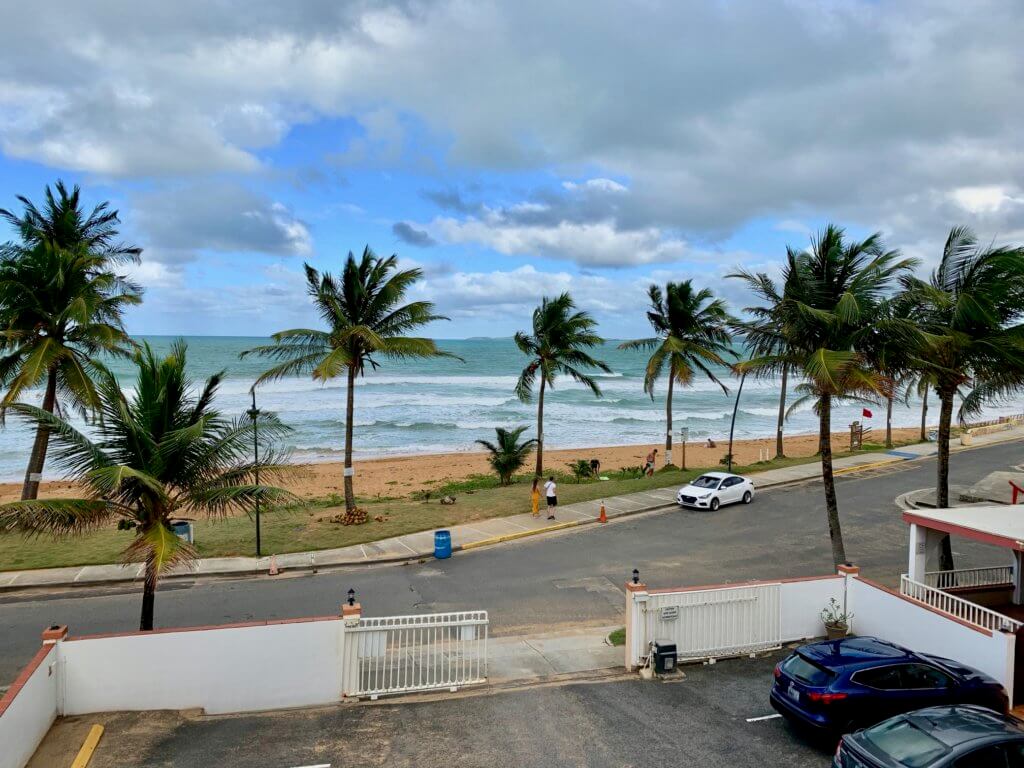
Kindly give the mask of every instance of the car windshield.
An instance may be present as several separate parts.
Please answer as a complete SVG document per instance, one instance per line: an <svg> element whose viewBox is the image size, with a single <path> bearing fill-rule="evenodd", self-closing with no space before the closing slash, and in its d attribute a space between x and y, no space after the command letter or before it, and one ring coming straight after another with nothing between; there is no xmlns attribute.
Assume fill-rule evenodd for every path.
<svg viewBox="0 0 1024 768"><path fill-rule="evenodd" d="M877 726L864 731L863 736L866 742L878 752L909 768L923 768L931 764L939 757L949 752L947 746L907 720L900 719L887 721Z"/></svg>
<svg viewBox="0 0 1024 768"><path fill-rule="evenodd" d="M692 481L691 485L698 488L707 489L717 489L721 479L710 475L703 475Z"/></svg>
<svg viewBox="0 0 1024 768"><path fill-rule="evenodd" d="M816 665L798 654L794 654L783 663L782 667L788 675L806 684L817 687L823 687L828 685L834 677L834 673Z"/></svg>

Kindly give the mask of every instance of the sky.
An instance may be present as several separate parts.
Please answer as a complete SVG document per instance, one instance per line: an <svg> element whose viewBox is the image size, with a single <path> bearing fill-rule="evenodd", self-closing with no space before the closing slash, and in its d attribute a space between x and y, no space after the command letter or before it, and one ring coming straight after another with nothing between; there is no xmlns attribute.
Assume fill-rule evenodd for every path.
<svg viewBox="0 0 1024 768"><path fill-rule="evenodd" d="M81 185L90 205L108 199L121 213L123 237L145 249L134 275L146 288L145 302L126 317L130 332L142 334L260 335L317 322L303 289L302 263L337 271L347 253L369 246L425 273L410 297L432 300L449 319L427 329L438 338L508 335L526 326L540 297L568 290L612 339L647 335L644 293L651 282L692 279L740 308L751 300L728 274L737 267L775 272L788 244L803 248L812 232L832 220L857 237L876 231L929 270L951 225L969 225L983 241L1024 241L1024 5L1016 0L722 0L705 2L596 0L411 0L392 2L182 0L159 4L111 0L8 3L0 30L0 207L18 210L17 193L37 201L56 178Z"/></svg>

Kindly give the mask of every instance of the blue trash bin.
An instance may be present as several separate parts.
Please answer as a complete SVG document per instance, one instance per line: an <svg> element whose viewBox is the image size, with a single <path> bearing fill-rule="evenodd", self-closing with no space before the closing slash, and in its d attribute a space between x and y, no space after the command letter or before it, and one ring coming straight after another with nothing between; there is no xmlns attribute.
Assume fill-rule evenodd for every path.
<svg viewBox="0 0 1024 768"><path fill-rule="evenodd" d="M434 539L435 543L434 555L436 559L446 559L451 557L452 553L452 547L450 531L446 530L435 531Z"/></svg>

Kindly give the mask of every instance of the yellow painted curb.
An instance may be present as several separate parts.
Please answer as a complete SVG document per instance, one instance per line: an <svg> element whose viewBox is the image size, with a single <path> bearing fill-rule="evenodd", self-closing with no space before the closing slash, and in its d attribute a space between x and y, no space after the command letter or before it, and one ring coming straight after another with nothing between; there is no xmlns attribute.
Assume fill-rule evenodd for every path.
<svg viewBox="0 0 1024 768"><path fill-rule="evenodd" d="M580 520L576 520L532 530L528 530L502 535L461 545L461 550L467 550L509 541L577 526L585 521Z"/></svg>
<svg viewBox="0 0 1024 768"><path fill-rule="evenodd" d="M855 466L841 468L833 471L833 475L838 475L862 471L862 470L871 469L892 464L899 463L906 459L895 458L887 460L874 462Z"/></svg>
<svg viewBox="0 0 1024 768"><path fill-rule="evenodd" d="M86 768L104 732L104 727L98 724L94 724L86 738L77 756L72 764L71 768Z"/></svg>

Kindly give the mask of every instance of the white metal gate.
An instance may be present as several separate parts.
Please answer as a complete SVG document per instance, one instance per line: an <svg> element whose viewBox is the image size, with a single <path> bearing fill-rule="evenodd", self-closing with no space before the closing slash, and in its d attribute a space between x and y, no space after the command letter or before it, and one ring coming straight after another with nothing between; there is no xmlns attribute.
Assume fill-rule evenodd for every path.
<svg viewBox="0 0 1024 768"><path fill-rule="evenodd" d="M485 682L487 675L487 642L489 621L487 611L460 612L360 619L359 624L346 630L350 634L345 642L346 674L353 676L346 686L348 695L376 697L382 695L436 689L451 689Z"/></svg>
<svg viewBox="0 0 1024 768"><path fill-rule="evenodd" d="M775 583L649 594L643 617L646 641L675 643L679 659L712 658L744 654L781 647L781 584Z"/></svg>

